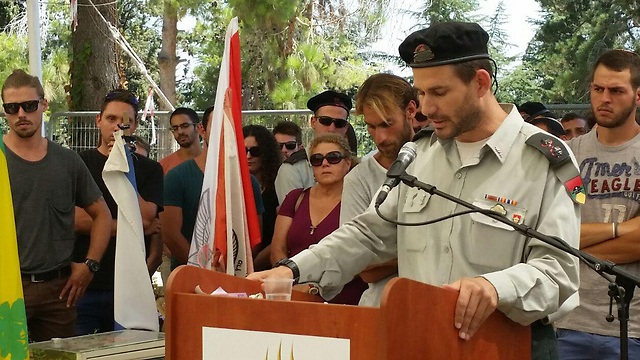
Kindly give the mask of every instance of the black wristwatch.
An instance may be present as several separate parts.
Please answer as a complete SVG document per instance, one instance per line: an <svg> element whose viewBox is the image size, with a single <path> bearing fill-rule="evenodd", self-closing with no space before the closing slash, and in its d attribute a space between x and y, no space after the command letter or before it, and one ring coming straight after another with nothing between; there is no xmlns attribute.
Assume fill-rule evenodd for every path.
<svg viewBox="0 0 640 360"><path fill-rule="evenodd" d="M96 273L100 268L100 262L90 259L87 258L84 262L88 267L92 273Z"/></svg>
<svg viewBox="0 0 640 360"><path fill-rule="evenodd" d="M281 266L285 266L289 268L292 271L293 275L294 284L298 284L300 276L300 272L298 267L296 263L292 260L288 258L284 258L280 260L279 260L274 264L273 268L275 268Z"/></svg>

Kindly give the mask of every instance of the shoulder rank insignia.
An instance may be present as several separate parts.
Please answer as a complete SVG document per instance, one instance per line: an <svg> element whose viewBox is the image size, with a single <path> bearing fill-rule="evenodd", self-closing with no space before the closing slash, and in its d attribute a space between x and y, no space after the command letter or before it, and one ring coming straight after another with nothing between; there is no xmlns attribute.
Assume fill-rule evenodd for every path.
<svg viewBox="0 0 640 360"><path fill-rule="evenodd" d="M571 160L569 153L564 143L558 139L543 132L539 132L529 137L526 141L527 144L535 148L539 151L546 157L559 180L563 183L571 198L578 204L584 204L586 200L586 191L578 171Z"/></svg>

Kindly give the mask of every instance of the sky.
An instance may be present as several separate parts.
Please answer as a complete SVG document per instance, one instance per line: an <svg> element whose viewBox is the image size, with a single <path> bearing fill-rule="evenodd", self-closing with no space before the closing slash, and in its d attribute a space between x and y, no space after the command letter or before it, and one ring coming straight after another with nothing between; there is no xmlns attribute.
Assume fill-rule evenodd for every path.
<svg viewBox="0 0 640 360"><path fill-rule="evenodd" d="M507 55L522 55L526 49L528 43L535 33L535 27L530 23L531 19L540 19L540 5L534 0L528 0L510 1L504 0L505 10L509 19L502 27L509 36L509 42L514 45L510 50ZM417 30L416 25L416 21L408 15L402 13L402 9L408 9L417 2L414 0L391 0L389 15L382 33L386 35L371 46L371 50L376 51L381 51L396 55L399 44L413 31ZM489 17L493 15L500 0L479 0L479 4L480 8L477 14ZM399 68L391 66L386 69L398 74ZM404 69L400 75L407 75L408 69Z"/></svg>

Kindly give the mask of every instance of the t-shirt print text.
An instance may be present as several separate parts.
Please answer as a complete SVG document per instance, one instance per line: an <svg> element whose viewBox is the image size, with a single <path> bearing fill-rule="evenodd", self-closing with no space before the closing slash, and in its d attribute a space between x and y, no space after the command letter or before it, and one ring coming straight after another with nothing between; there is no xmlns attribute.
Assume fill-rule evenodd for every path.
<svg viewBox="0 0 640 360"><path fill-rule="evenodd" d="M634 200L640 204L640 164L634 156L630 162L618 162L614 163L604 162L599 162L597 157L585 158L580 165L580 170L583 181L587 188L588 198L605 198L620 197Z"/></svg>

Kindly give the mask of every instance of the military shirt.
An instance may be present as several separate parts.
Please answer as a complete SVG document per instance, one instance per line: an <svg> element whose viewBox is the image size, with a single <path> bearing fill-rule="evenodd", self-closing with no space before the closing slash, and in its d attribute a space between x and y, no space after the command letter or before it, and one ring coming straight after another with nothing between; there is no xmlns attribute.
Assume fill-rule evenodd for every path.
<svg viewBox="0 0 640 360"><path fill-rule="evenodd" d="M498 309L514 321L527 325L556 311L563 302L579 288L577 259L547 244L520 234L507 225L480 214L462 215L430 225L410 227L394 225L382 220L371 206L367 211L325 238L320 243L293 257L300 270L300 282L315 282L322 288L324 296L328 296L371 263L388 261L397 256L400 276L437 286L452 283L461 278L482 276L494 285L498 296ZM508 115L493 135L488 139L476 158L468 166L462 166L455 141L439 139L435 135L417 141L418 155L406 171L424 182L434 185L440 190L486 209L498 206L509 219L529 226L545 234L562 238L575 248L579 243L580 210L550 166L550 162L540 151L524 143L528 138L541 130L524 122L513 105L502 105ZM467 209L445 199L402 184L392 190L380 210L386 217L403 222L420 222L459 212ZM571 153L572 165L577 165Z"/></svg>

